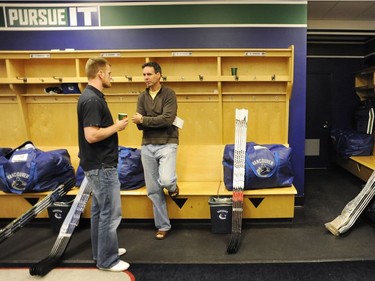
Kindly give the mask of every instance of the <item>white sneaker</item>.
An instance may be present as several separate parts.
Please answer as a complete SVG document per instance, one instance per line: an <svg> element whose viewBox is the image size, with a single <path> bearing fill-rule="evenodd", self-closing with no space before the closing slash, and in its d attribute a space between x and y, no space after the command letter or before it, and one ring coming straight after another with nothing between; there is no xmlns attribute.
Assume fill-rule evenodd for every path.
<svg viewBox="0 0 375 281"><path fill-rule="evenodd" d="M129 268L130 264L124 261L120 260L118 263L110 268L103 268L97 267L101 270L115 272L121 272L127 270Z"/></svg>
<svg viewBox="0 0 375 281"><path fill-rule="evenodd" d="M125 248L119 248L118 251L118 255L121 256L123 255L127 252Z"/></svg>
<svg viewBox="0 0 375 281"><path fill-rule="evenodd" d="M127 252L125 248L118 248L118 255L121 256L125 254ZM96 258L93 258L94 261L96 261Z"/></svg>

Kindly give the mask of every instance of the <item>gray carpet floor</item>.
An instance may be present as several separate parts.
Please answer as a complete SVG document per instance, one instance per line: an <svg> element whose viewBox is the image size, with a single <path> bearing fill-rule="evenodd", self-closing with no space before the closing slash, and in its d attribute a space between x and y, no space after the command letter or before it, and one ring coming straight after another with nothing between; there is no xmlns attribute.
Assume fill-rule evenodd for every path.
<svg viewBox="0 0 375 281"><path fill-rule="evenodd" d="M168 267L187 269L193 272L198 267L220 265L224 268L229 265L241 266L276 265L281 268L288 265L300 267L304 264L319 264L328 268L338 263L346 269L345 262L356 263L366 267L362 262L367 261L370 265L375 259L375 245L374 240L375 224L362 215L351 229L345 234L336 238L325 229L324 223L336 217L347 203L358 194L363 182L340 168L326 170L306 170L305 201L304 205L295 209L295 218L291 221L244 221L241 246L237 254L229 255L225 252L231 235L212 233L210 221L173 221L173 228L166 240L159 241L154 238L154 229L152 221L123 221L118 229L120 246L126 247L128 252L123 259L130 263L135 271L148 267L152 270L159 270L161 275ZM53 232L49 222L33 221L0 244L0 266L29 266L48 256L58 234ZM76 230L64 255L62 262L62 266L94 266L91 256L89 225L89 221L82 221ZM2 227L7 223L2 222ZM307 270L302 268L302 272Z"/></svg>
<svg viewBox="0 0 375 281"><path fill-rule="evenodd" d="M371 223L366 217L361 216L349 232L339 237L335 237L324 228L324 223L331 220L339 214L346 203L352 199L358 192L363 182L341 169L331 170L306 170L305 203L303 207L296 207L294 221L244 221L241 246L237 254L227 255L226 250L230 237L228 234L212 234L210 221L173 221L173 228L168 237L162 241L154 239L154 229L152 221L123 222L118 229L120 246L126 247L128 251L125 259L131 263L255 263L276 262L280 263L297 262L322 261L375 260L375 245L373 241L375 230L375 223ZM54 244L57 234L53 232L50 223L46 222L32 222L0 244L0 264L30 264L46 257ZM82 221L73 236L62 261L67 264L88 264L92 262L88 221Z"/></svg>

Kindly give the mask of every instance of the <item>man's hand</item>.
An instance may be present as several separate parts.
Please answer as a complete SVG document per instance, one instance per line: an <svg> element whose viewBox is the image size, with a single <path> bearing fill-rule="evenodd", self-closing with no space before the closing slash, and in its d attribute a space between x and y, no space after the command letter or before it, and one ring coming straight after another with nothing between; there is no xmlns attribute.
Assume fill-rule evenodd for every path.
<svg viewBox="0 0 375 281"><path fill-rule="evenodd" d="M132 122L136 124L142 124L143 120L143 116L139 113L137 112L136 114L132 116Z"/></svg>
<svg viewBox="0 0 375 281"><path fill-rule="evenodd" d="M125 129L129 122L129 121L128 117L126 117L121 120L117 120L115 124L117 127L119 132L120 131L121 131Z"/></svg>

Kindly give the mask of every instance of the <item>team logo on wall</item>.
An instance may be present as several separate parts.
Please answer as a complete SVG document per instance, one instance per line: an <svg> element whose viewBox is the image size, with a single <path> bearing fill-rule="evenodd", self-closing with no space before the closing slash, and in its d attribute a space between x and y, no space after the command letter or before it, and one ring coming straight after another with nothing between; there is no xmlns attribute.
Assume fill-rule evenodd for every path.
<svg viewBox="0 0 375 281"><path fill-rule="evenodd" d="M88 27L99 26L99 7L95 6L65 7L60 6L38 7L27 6L25 7L5 7L5 21L8 28L45 28L68 27Z"/></svg>

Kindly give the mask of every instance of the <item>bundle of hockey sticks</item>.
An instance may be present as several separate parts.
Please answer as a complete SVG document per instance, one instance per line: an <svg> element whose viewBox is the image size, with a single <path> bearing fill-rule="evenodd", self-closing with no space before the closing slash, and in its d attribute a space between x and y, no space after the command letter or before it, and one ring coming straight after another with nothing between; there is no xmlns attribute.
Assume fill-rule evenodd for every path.
<svg viewBox="0 0 375 281"><path fill-rule="evenodd" d="M8 224L7 226L0 230L0 244L6 239L16 232L16 231L24 226L30 221L34 218L40 213L50 206L60 198L64 196L75 184L75 178L72 178L64 183L59 185L56 189L50 192L46 197L41 200L25 213Z"/></svg>
<svg viewBox="0 0 375 281"><path fill-rule="evenodd" d="M71 207L60 229L59 234L51 251L48 256L31 267L30 267L29 271L30 275L44 276L45 275L57 266L58 266L63 255L67 247L74 230L78 224L82 213L90 197L91 193L91 188L89 184L86 177L85 177L81 185L79 192L75 198Z"/></svg>
<svg viewBox="0 0 375 281"><path fill-rule="evenodd" d="M227 248L227 254L233 254L238 251L241 240L242 219L243 211L243 196L245 173L245 164L246 146L247 130L248 114L248 110L244 109L236 109L235 132L234 158L233 173L233 189L232 200L233 204L232 209L232 230L231 239Z"/></svg>
<svg viewBox="0 0 375 281"><path fill-rule="evenodd" d="M355 198L349 202L347 204L342 211L340 215L330 222L326 223L325 226L333 235L338 236L346 232L351 228L363 211L367 206L375 195L375 171L374 171L363 188Z"/></svg>

